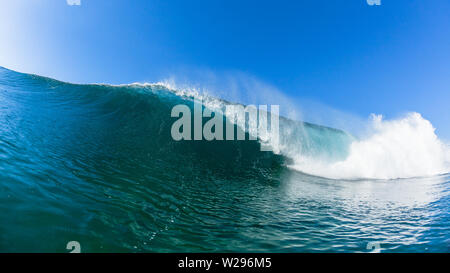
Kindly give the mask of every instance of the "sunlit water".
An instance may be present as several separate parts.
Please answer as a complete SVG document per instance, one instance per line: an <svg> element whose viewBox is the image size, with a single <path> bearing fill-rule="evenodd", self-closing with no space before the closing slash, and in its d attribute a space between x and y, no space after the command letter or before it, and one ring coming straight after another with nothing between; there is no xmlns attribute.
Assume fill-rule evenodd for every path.
<svg viewBox="0 0 450 273"><path fill-rule="evenodd" d="M287 167L291 162L282 156L260 151L256 141L208 142L175 142L170 137L170 108L181 99L160 87L152 87L73 85L35 76L20 74L0 68L0 252L68 252L65 247L69 241L79 241L82 252L205 252L370 252L368 244L379 244L381 252L450 252L449 175L438 175L430 177L386 180L340 180L320 178L295 171Z"/></svg>

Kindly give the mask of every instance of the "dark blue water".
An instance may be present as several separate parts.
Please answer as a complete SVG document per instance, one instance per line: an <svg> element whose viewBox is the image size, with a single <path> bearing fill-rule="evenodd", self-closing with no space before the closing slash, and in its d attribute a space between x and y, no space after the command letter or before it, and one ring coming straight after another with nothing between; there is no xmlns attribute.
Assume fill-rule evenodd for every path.
<svg viewBox="0 0 450 273"><path fill-rule="evenodd" d="M170 136L170 129L174 119L169 117L172 107L181 102L192 103L161 86L136 86L74 85L37 76L18 73L0 68L0 252L68 252L65 247L70 240L80 242L82 252L187 252L191 251L250 252L369 252L368 245L379 245L381 252L450 252L449 175L409 179L385 180L340 180L320 178L290 170L290 158L261 151L257 141L217 141L175 142ZM321 147L331 154L345 155L347 139L343 132L303 123L312 137L307 146ZM299 136L299 145L303 145L304 137Z"/></svg>

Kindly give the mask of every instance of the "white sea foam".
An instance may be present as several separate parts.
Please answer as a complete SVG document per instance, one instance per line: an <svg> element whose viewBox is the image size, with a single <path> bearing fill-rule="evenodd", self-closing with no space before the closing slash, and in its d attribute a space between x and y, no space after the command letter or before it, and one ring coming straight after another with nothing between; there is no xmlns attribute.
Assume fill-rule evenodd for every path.
<svg viewBox="0 0 450 273"><path fill-rule="evenodd" d="M289 167L309 174L336 179L355 179L359 178L382 179L391 179L437 175L449 172L450 148L439 140L431 123L418 113L411 113L400 119L387 121L378 115L372 115L371 126L372 132L368 137L355 141L350 145L348 157L344 160L335 162L328 162L322 159L308 158L298 154L294 159L294 164Z"/></svg>

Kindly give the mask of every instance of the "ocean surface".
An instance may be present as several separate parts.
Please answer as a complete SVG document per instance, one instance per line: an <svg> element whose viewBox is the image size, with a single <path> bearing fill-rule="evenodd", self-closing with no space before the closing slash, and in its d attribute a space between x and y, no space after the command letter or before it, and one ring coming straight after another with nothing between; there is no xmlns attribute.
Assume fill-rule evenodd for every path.
<svg viewBox="0 0 450 273"><path fill-rule="evenodd" d="M82 252L413 252L450 252L450 184L448 146L438 139L431 124L417 113L411 113L401 120L385 121L374 115L373 134L364 138L357 138L341 130L280 118L280 151L266 152L260 150L261 141L173 141L170 131L175 118L170 116L173 105L185 104L192 108L196 94L172 89L162 84L133 84L116 86L97 84L72 84L34 75L20 73L0 68L0 252L70 252L65 248L70 241L79 242ZM224 106L226 101L209 97L204 99L204 107Z"/></svg>

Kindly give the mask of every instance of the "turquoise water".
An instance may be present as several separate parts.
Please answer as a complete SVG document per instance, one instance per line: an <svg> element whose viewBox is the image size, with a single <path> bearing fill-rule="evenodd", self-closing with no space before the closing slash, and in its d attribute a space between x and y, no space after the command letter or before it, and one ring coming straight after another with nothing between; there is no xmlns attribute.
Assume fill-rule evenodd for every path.
<svg viewBox="0 0 450 273"><path fill-rule="evenodd" d="M369 252L367 244L379 243L382 252L450 252L450 221L449 204L450 175L446 174L420 178L382 180L360 179L345 180L321 178L296 171L288 167L293 161L288 156L261 151L257 141L172 141L169 128L176 119L170 117L171 108L180 102L192 106L192 101L158 85L141 86L75 85L33 75L23 74L0 68L0 252L68 252L65 247L69 241L79 241L82 252L193 252ZM305 123L286 121L282 121L281 132L289 124L289 137L300 152L317 157L328 157L337 160L347 157L353 138L342 131Z"/></svg>

